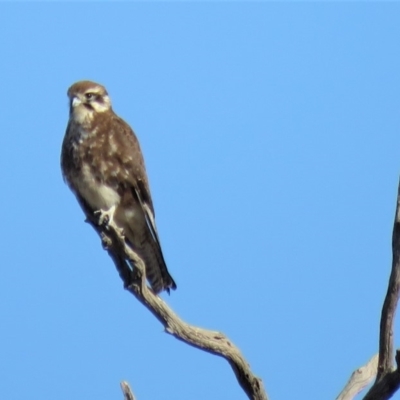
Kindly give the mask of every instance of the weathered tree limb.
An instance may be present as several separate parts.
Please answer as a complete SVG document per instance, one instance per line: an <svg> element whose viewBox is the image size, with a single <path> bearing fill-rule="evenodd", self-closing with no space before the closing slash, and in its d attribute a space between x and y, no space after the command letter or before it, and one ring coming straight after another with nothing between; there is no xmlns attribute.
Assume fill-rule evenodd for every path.
<svg viewBox="0 0 400 400"><path fill-rule="evenodd" d="M257 400L268 400L262 381L252 373L248 364L237 347L234 346L224 334L189 325L180 319L167 305L163 300L152 292L146 285L145 266L143 261L125 242L118 229L111 223L106 227L97 225L97 219L87 220L100 236L104 247L114 262L125 287L164 325L166 332L189 345L224 358L229 362L240 385L250 399ZM336 400L351 400L369 383L376 374L376 380L363 400L385 400L391 398L400 386L400 350L396 350L396 366L393 365L394 341L394 319L400 294L400 182L399 184L392 240L392 268L389 280L387 293L382 308L380 327L379 354L375 356L364 366L354 371L349 381ZM126 400L135 400L127 382L122 381L121 386Z"/></svg>
<svg viewBox="0 0 400 400"><path fill-rule="evenodd" d="M379 353L370 360L365 366L358 369L354 372L345 387L336 400L350 400L364 388L376 373L376 380L364 398L364 400L385 400L391 398L400 386L400 350L396 350L396 368L393 364L394 346L394 319L400 294L400 181L399 183L392 239L392 268L389 280L387 292L382 309L380 324Z"/></svg>
<svg viewBox="0 0 400 400"><path fill-rule="evenodd" d="M390 371L393 367L394 345L394 334L393 330L394 326L394 319L400 292L400 184L399 189L396 207L395 219L393 228L392 247L393 256L392 261L392 268L385 300L383 306L380 326L379 357L377 380L380 380L383 375Z"/></svg>
<svg viewBox="0 0 400 400"><path fill-rule="evenodd" d="M364 398L364 400L383 400L390 399L399 388L400 384L400 374L399 369L400 353L398 350L396 353L396 358L397 368L390 371L382 375L381 379L376 381L368 392Z"/></svg>
<svg viewBox="0 0 400 400"><path fill-rule="evenodd" d="M376 381L364 398L364 400L385 400L391 398L400 386L400 374L399 370L400 358L400 353L397 349L396 356L396 368L393 364L394 348L394 319L399 298L400 292L400 185L399 183L392 240L392 268L389 280L387 292L383 305L380 326L379 353L379 357L377 375Z"/></svg>
<svg viewBox="0 0 400 400"><path fill-rule="evenodd" d="M355 370L352 374L348 382L345 387L336 399L337 400L351 400L367 386L377 374L378 359L379 355L377 353L363 366Z"/></svg>
<svg viewBox="0 0 400 400"><path fill-rule="evenodd" d="M190 325L180 319L166 303L149 289L146 283L145 266L143 261L125 242L118 229L111 222L107 227L98 225L97 220L87 220L100 236L104 247L113 260L126 289L138 299L161 323L165 327L165 331L183 342L199 349L224 358L228 361L232 368L240 385L249 398L253 400L268 400L266 393L263 386L262 380L253 374L248 364L237 347L221 332L212 331ZM134 268L129 267L134 264Z"/></svg>
<svg viewBox="0 0 400 400"><path fill-rule="evenodd" d="M122 391L124 395L124 400L136 400L134 396L128 383L129 382L123 381L120 384Z"/></svg>

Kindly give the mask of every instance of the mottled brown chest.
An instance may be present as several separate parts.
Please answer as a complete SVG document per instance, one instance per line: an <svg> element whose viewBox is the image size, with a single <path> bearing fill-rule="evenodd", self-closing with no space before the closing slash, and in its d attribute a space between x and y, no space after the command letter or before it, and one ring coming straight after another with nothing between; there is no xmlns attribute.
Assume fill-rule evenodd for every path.
<svg viewBox="0 0 400 400"><path fill-rule="evenodd" d="M120 198L130 199L138 188L143 192L141 197L152 206L143 159L137 139L130 127L121 119L112 113L102 113L85 126L70 120L64 140L62 154L62 167L64 176L71 189L82 197L92 199L91 203L99 208L101 201L101 196L107 197L107 205L117 200L116 194Z"/></svg>
<svg viewBox="0 0 400 400"><path fill-rule="evenodd" d="M93 124L87 127L83 127L71 121L69 125L63 148L64 158L65 175L68 181L75 181L83 178L82 173L90 174L94 180L100 183L105 183L111 186L117 185L124 177L123 165L121 165L122 160L119 154L117 145L115 139L115 132L104 127L98 124Z"/></svg>

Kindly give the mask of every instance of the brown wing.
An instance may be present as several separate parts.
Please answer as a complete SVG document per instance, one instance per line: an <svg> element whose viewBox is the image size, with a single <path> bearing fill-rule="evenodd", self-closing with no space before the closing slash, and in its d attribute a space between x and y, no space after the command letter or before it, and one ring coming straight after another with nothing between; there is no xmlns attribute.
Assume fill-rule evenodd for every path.
<svg viewBox="0 0 400 400"><path fill-rule="evenodd" d="M118 153L117 157L127 173L125 177L125 182L132 188L138 186L143 200L151 209L154 215L154 210L150 192L148 180L144 161L139 142L133 131L127 123L116 115L115 114L111 120L112 127L110 130L110 139L115 141L115 145L118 149Z"/></svg>
<svg viewBox="0 0 400 400"><path fill-rule="evenodd" d="M124 184L132 196L132 200L139 204L145 221L144 227L136 226L132 226L131 229L136 230L143 228L143 232L139 232L137 236L141 238L139 243L132 243L133 247L139 252L146 264L146 275L154 291L157 293L162 290L176 289L176 284L169 273L164 259L158 234L155 222L155 216L144 161L139 143L133 131L122 119L115 115L113 116L113 128L110 133L115 141L115 145L119 150L118 158L122 164L127 175Z"/></svg>

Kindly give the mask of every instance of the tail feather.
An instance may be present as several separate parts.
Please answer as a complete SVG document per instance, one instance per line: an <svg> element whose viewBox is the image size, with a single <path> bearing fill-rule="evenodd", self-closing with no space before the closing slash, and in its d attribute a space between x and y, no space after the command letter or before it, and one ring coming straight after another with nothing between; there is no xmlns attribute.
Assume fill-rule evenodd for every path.
<svg viewBox="0 0 400 400"><path fill-rule="evenodd" d="M151 286L155 293L159 293L163 290L167 290L169 294L170 289L176 290L176 284L171 276L168 271L161 249L156 242L153 241L151 236L146 240L144 245L140 252L144 260L146 267L146 275L149 282Z"/></svg>
<svg viewBox="0 0 400 400"><path fill-rule="evenodd" d="M156 242L148 229L144 229L144 231L140 241L136 240L129 240L129 237L133 237L127 232L125 232L127 237L133 248L143 260L145 264L146 273L146 277L153 291L157 294L165 289L169 293L171 289L175 290L177 286L171 275L169 273L158 241ZM137 235L135 235L137 239Z"/></svg>
<svg viewBox="0 0 400 400"><path fill-rule="evenodd" d="M158 293L165 289L169 293L170 289L176 290L176 284L169 273L163 256L159 239L155 223L154 214L150 197L147 186L143 184L143 180L139 180L133 187L133 194L138 203L133 203L133 213L130 220L127 224L125 211L124 213L123 224L126 237L144 261L146 269L146 276L154 292Z"/></svg>

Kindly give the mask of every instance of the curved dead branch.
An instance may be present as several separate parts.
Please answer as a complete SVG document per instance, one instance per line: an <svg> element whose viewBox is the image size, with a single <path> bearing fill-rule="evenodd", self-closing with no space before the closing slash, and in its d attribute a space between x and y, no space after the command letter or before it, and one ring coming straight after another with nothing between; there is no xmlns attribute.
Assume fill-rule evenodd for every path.
<svg viewBox="0 0 400 400"><path fill-rule="evenodd" d="M145 266L141 258L126 244L118 229L112 224L106 226L98 226L97 220L87 220L100 236L104 247L113 260L126 289L132 293L164 326L166 332L189 345L226 359L231 366L240 385L250 399L257 400L268 400L262 381L252 373L248 364L236 346L222 333L208 330L190 325L181 320L163 300L152 292L146 285ZM396 366L393 362L394 350L394 319L400 294L400 183L399 183L392 242L393 261L387 291L382 310L380 326L379 354L375 356L364 366L354 371L346 386L336 400L351 400L376 376L376 380L363 400L385 400L391 398L400 386L400 350L396 350ZM135 400L127 382L122 382L121 386L126 400ZM129 267L134 264L134 268Z"/></svg>
<svg viewBox="0 0 400 400"><path fill-rule="evenodd" d="M363 366L354 371L345 387L336 399L337 400L351 400L367 386L373 380L377 373L378 359L378 354L376 354Z"/></svg>
<svg viewBox="0 0 400 400"><path fill-rule="evenodd" d="M395 355L396 367L393 363L394 353L394 320L400 293L400 182L399 182L393 231L392 242L392 267L388 285L387 293L383 304L380 323L379 353L372 358L365 366L358 369L354 372L346 386L336 400L351 400L367 385L372 378L376 375L376 380L364 398L364 400L385 400L391 398L400 386L400 350L397 350Z"/></svg>
<svg viewBox="0 0 400 400"><path fill-rule="evenodd" d="M124 400L136 400L134 396L128 383L129 382L123 381L120 384L122 392L123 392L124 396Z"/></svg>
<svg viewBox="0 0 400 400"><path fill-rule="evenodd" d="M111 223L106 226L98 226L97 219L87 220L100 236L104 247L113 260L126 289L131 293L157 318L164 327L166 332L183 342L206 352L222 357L228 361L232 368L239 384L250 399L255 400L268 400L266 393L263 386L262 380L253 374L248 364L237 347L221 332L208 330L190 325L180 319L176 313L158 296L149 289L146 283L145 266L143 261L125 242L118 229ZM132 269L129 264L134 265Z"/></svg>
<svg viewBox="0 0 400 400"><path fill-rule="evenodd" d="M400 386L400 374L399 370L400 362L400 353L398 349L396 352L396 367L393 363L394 353L394 320L400 293L400 185L399 183L392 239L392 251L393 255L392 262L392 267L388 285L387 293L383 305L380 326L379 353L379 357L377 375L376 381L364 398L364 400L385 400L391 398Z"/></svg>

